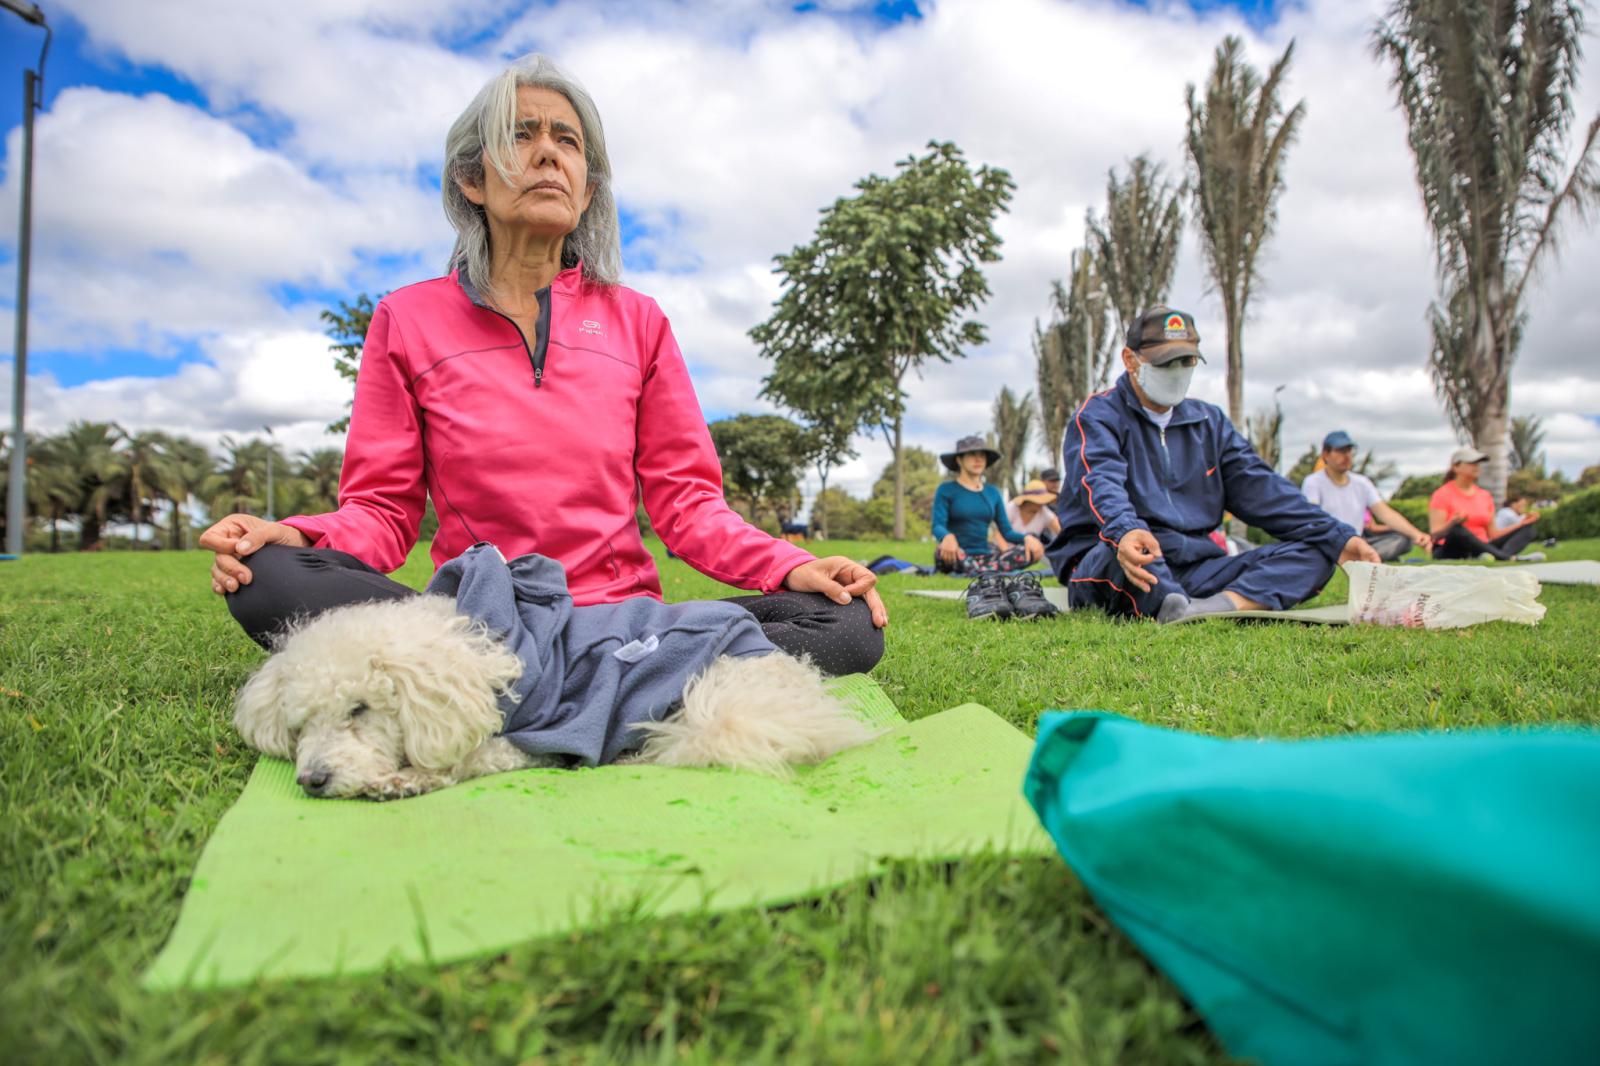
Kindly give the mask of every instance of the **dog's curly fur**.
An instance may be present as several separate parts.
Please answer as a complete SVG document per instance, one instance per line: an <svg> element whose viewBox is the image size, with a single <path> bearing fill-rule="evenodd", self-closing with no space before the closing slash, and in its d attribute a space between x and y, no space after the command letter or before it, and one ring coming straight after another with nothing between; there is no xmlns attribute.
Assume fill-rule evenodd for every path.
<svg viewBox="0 0 1600 1066"><path fill-rule="evenodd" d="M425 595L337 608L291 628L238 694L234 722L243 739L260 752L296 761L298 780L311 795L395 798L419 794L487 774L559 762L524 753L499 735L503 722L498 703L521 676L522 662L479 623L457 613L451 599ZM774 774L787 773L791 764L819 761L876 735L826 691L821 674L807 662L779 653L766 656L718 659L686 686L681 710L668 719L638 727L649 735L631 760L671 766L727 766Z"/></svg>

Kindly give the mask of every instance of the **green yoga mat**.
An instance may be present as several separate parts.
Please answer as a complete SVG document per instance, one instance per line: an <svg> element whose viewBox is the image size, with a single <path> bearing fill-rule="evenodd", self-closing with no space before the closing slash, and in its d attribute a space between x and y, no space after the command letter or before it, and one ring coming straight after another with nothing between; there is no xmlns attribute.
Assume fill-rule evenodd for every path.
<svg viewBox="0 0 1600 1066"><path fill-rule="evenodd" d="M728 771L615 766L583 771L531 770L487 777L424 796L390 803L309 799L295 785L291 763L261 759L237 804L221 819L194 872L176 927L143 981L151 989L234 985L262 978L311 977L368 972L393 964L449 961L498 952L532 938L602 925L618 908L664 914L787 902L817 894L904 858L952 858L987 850L1048 854L1052 848L1017 790L1033 746L1027 737L984 707L969 704L907 724L877 684L860 675L839 681L841 694L868 719L891 730L876 741L784 780Z"/></svg>

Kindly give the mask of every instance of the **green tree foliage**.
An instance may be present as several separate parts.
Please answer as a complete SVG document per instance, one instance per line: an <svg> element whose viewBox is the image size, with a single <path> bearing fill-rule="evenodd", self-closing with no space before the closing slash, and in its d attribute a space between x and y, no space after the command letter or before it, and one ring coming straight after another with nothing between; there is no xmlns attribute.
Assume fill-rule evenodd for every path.
<svg viewBox="0 0 1600 1066"><path fill-rule="evenodd" d="M352 302L340 301L336 309L324 309L319 316L327 325L327 333L334 342L330 346L336 371L353 385L359 369L361 353L375 308L375 301L363 292ZM348 412L344 417L328 425L327 430L332 433L342 433L348 431L349 417Z"/></svg>
<svg viewBox="0 0 1600 1066"><path fill-rule="evenodd" d="M198 441L157 431L128 431L115 423L74 423L58 436L31 435L28 456L28 508L30 524L48 523L50 551L61 548L61 523L77 522L80 548L104 547L103 530L110 523L156 524L163 504L167 509L166 545L180 550L188 547L190 499L203 498L212 512L258 509L265 490L266 441L223 438L226 456L221 463ZM311 453L296 465L275 452L277 493L284 512L330 510L338 474L343 454L334 448ZM153 533L149 543L158 545L161 533ZM137 548L142 538L127 543Z"/></svg>
<svg viewBox="0 0 1600 1066"><path fill-rule="evenodd" d="M917 446L907 446L901 457L901 471L903 475L903 498L906 510L919 536L930 527L934 494L948 475L935 453ZM896 464L892 460L884 469L874 484L868 503L869 511L886 529L893 530L896 472Z"/></svg>
<svg viewBox="0 0 1600 1066"><path fill-rule="evenodd" d="M1002 457L987 472L987 479L1009 497L1020 492L1023 481L1026 453L1031 443L1034 416L1033 395L1026 392L1019 398L1007 387L1002 387L992 407L994 445Z"/></svg>
<svg viewBox="0 0 1600 1066"><path fill-rule="evenodd" d="M1315 471L1317 464L1320 459L1320 445L1314 442L1302 453L1290 467L1285 476L1297 486L1303 485L1305 478Z"/></svg>
<svg viewBox="0 0 1600 1066"><path fill-rule="evenodd" d="M1051 465L1061 464L1060 450L1068 418L1091 392L1103 387L1109 379L1116 342L1104 301L1102 285L1092 257L1085 248L1073 252L1069 287L1058 280L1052 283L1050 321L1042 326L1036 321L1033 341L1041 429L1051 456Z"/></svg>
<svg viewBox="0 0 1600 1066"><path fill-rule="evenodd" d="M1600 464L1595 464L1583 469L1576 483L1578 487L1586 488L1600 485Z"/></svg>
<svg viewBox="0 0 1600 1066"><path fill-rule="evenodd" d="M896 457L895 533L904 534L903 425L906 375L931 360L950 361L986 339L984 327L969 316L990 294L981 266L998 260L1000 241L993 224L1009 203L1015 186L1006 170L982 166L973 171L955 144L931 142L927 154L901 160L893 177L870 175L856 183L857 195L840 199L823 211L813 240L775 258L784 289L770 318L750 331L765 358L804 360L814 373L833 376L838 389L859 397L858 425L879 427Z"/></svg>
<svg viewBox="0 0 1600 1066"><path fill-rule="evenodd" d="M1567 497L1549 514L1541 517L1540 529L1545 535L1566 539L1586 537L1600 537L1600 487L1592 487L1573 493Z"/></svg>
<svg viewBox="0 0 1600 1066"><path fill-rule="evenodd" d="M1542 470L1540 455L1543 449L1546 434L1542 419L1536 415L1514 417L1511 421L1509 439L1510 448L1509 465L1512 472L1538 467Z"/></svg>
<svg viewBox="0 0 1600 1066"><path fill-rule="evenodd" d="M864 418L862 396L847 382L831 374L819 361L797 352L786 352L775 357L773 370L764 380L761 395L787 407L803 421L811 438L809 450L820 480L820 491L812 509L812 525L818 536L828 536L828 479L834 469L857 454L853 444L854 437Z"/></svg>
<svg viewBox="0 0 1600 1066"><path fill-rule="evenodd" d="M1120 334L1124 335L1138 315L1152 306L1166 303L1177 261L1184 222L1181 202L1188 190L1163 177L1163 167L1142 154L1129 162L1125 177L1113 170L1108 172L1105 215L1102 220L1091 209L1086 216L1087 239L1097 275L1117 315Z"/></svg>
<svg viewBox="0 0 1600 1066"><path fill-rule="evenodd" d="M306 487L303 513L321 513L336 510L338 505L338 489L343 460L343 450L335 448L323 448L301 454L294 474Z"/></svg>
<svg viewBox="0 0 1600 1066"><path fill-rule="evenodd" d="M1204 258L1223 306L1227 332L1228 414L1236 426L1244 425L1244 360L1242 332L1251 296L1261 280L1260 252L1276 226L1278 199L1285 188L1284 159L1306 113L1303 100L1286 110L1280 97L1293 53L1292 41L1264 78L1244 60L1242 40L1228 35L1217 49L1212 72L1201 93L1191 83L1186 90L1188 119L1186 143L1195 220L1200 231Z"/></svg>
<svg viewBox="0 0 1600 1066"><path fill-rule="evenodd" d="M725 496L736 506L743 504L747 518L758 524L763 510L771 511L779 523L793 514L803 469L812 461L815 439L801 426L792 420L778 415L741 414L709 423L709 429L722 466Z"/></svg>
<svg viewBox="0 0 1600 1066"><path fill-rule="evenodd" d="M1600 201L1600 114L1590 122L1569 169L1567 162L1585 11L1576 0L1528 0L1518 3L1463 3L1456 0L1395 0L1374 30L1373 51L1392 66L1392 84L1406 119L1424 211L1434 238L1435 263L1444 296L1429 309L1435 342L1428 362L1438 391L1456 428L1490 456L1482 483L1497 498L1504 495L1510 455L1509 380L1525 321L1524 301L1528 285L1543 260L1554 254L1565 219L1593 210Z"/></svg>
<svg viewBox="0 0 1600 1066"><path fill-rule="evenodd" d="M1245 433L1255 451L1272 469L1277 470L1281 463L1283 410L1276 397L1282 387L1274 391L1274 401L1272 407L1263 407L1258 413L1247 420Z"/></svg>
<svg viewBox="0 0 1600 1066"><path fill-rule="evenodd" d="M1443 484L1447 478L1442 474L1430 474L1407 476L1391 496L1396 499L1403 498L1410 499L1419 498L1426 499Z"/></svg>

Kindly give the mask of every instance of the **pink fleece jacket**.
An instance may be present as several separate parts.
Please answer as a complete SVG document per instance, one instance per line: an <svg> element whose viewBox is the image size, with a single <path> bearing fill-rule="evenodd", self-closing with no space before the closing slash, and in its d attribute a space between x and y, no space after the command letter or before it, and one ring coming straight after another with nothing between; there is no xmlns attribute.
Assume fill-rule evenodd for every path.
<svg viewBox="0 0 1600 1066"><path fill-rule="evenodd" d="M374 311L362 356L341 478L338 511L284 519L319 547L342 550L385 572L399 568L418 536L426 495L432 494L440 526L430 552L436 568L481 540L495 544L508 559L535 552L561 562L576 604L611 603L640 594L661 598L660 578L634 519L640 494L655 531L672 551L702 573L736 587L774 592L791 570L813 556L753 527L728 507L722 494L720 465L683 358L664 315L653 300L626 288L587 283L576 268L565 270L539 296L541 314L532 346L510 319L474 300L453 274L390 292Z"/></svg>

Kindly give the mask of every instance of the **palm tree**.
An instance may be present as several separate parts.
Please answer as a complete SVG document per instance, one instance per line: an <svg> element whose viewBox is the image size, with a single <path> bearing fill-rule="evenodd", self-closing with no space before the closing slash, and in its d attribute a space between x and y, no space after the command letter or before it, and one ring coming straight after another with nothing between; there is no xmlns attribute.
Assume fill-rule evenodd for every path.
<svg viewBox="0 0 1600 1066"><path fill-rule="evenodd" d="M1123 335L1144 310L1165 303L1176 266L1184 222L1180 201L1188 189L1163 178L1163 167L1142 155L1130 161L1125 179L1114 170L1108 171L1105 219L1099 220L1091 208L1086 218L1088 244L1099 279L1117 314Z"/></svg>
<svg viewBox="0 0 1600 1066"><path fill-rule="evenodd" d="M184 550L186 546L184 508L190 498L201 492L214 471L215 460L202 443L186 437L171 437L166 444L166 460L159 473L162 492L173 504L170 516L170 539L173 550Z"/></svg>
<svg viewBox="0 0 1600 1066"><path fill-rule="evenodd" d="M1509 455L1509 380L1524 321L1523 300L1541 262L1556 251L1562 223L1600 205L1600 164L1595 151L1600 115L1591 120L1570 170L1566 162L1584 23L1583 6L1575 0L1524 0L1518 3L1463 3L1456 0L1396 0L1373 31L1374 54L1393 65L1392 83L1406 119L1424 210L1435 244L1435 261L1445 300L1429 309L1435 338L1429 366L1453 423L1491 457L1482 484L1497 498L1504 497Z"/></svg>
<svg viewBox="0 0 1600 1066"><path fill-rule="evenodd" d="M219 441L224 455L202 487L207 505L213 517L236 512L259 513L264 505L267 443L256 438L241 442L225 434Z"/></svg>
<svg viewBox="0 0 1600 1066"><path fill-rule="evenodd" d="M1277 201L1285 187L1283 161L1306 113L1303 99L1285 112L1280 96L1294 49L1292 41L1264 79L1244 59L1241 39L1229 35L1216 50L1214 67L1200 99L1192 83L1185 90L1188 111L1187 146L1195 219L1201 234L1204 257L1223 306L1227 332L1227 381L1230 419L1238 426L1244 426L1242 330L1251 296L1260 281L1260 252L1277 223Z"/></svg>
<svg viewBox="0 0 1600 1066"><path fill-rule="evenodd" d="M123 433L115 423L75 422L58 438L61 461L72 479L74 499L70 511L80 518L79 550L91 549L99 543L102 530L112 510L112 505L122 499L125 492L127 470L117 446Z"/></svg>
<svg viewBox="0 0 1600 1066"><path fill-rule="evenodd" d="M30 440L27 452L27 490L29 509L37 516L48 516L51 529L51 552L60 551L60 521L71 513L79 495L76 473L65 460L59 438L42 436Z"/></svg>
<svg viewBox="0 0 1600 1066"><path fill-rule="evenodd" d="M1060 451L1067 421L1092 391L1105 385L1110 373L1112 333L1093 256L1087 248L1073 252L1070 289L1058 281L1052 283L1050 321L1042 326L1035 322L1034 344L1040 425L1055 464L1061 460Z"/></svg>
<svg viewBox="0 0 1600 1066"><path fill-rule="evenodd" d="M127 479L127 487L134 530L133 541L135 548L139 544L147 499L152 510L162 497L162 468L167 460L165 450L169 437L158 431L142 431L129 434L125 429L122 433L122 453Z"/></svg>
<svg viewBox="0 0 1600 1066"><path fill-rule="evenodd" d="M1510 428L1510 465L1512 470L1519 470L1541 468L1539 456L1542 451L1546 434L1541 417L1536 415L1512 417Z"/></svg>
<svg viewBox="0 0 1600 1066"><path fill-rule="evenodd" d="M301 454L300 461L294 475L305 483L305 499L303 503L307 513L319 513L338 509L338 490L343 460L343 450L336 448L323 448Z"/></svg>
<svg viewBox="0 0 1600 1066"><path fill-rule="evenodd" d="M1007 387L1003 387L995 400L993 408L993 434L996 447L1002 457L988 472L988 480L1008 495L1013 495L1020 491L1020 475L1025 471L1024 458L1031 440L1034 417L1032 393L1025 393L1019 398Z"/></svg>

